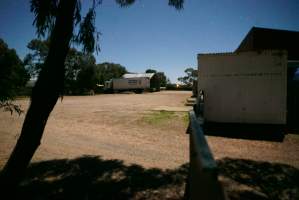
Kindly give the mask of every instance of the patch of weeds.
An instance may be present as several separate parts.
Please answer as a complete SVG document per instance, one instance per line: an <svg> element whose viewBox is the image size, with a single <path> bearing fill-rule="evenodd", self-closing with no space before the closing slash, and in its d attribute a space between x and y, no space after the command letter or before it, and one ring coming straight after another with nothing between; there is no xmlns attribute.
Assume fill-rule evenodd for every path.
<svg viewBox="0 0 299 200"><path fill-rule="evenodd" d="M162 124L169 120L173 119L176 115L175 116L175 112L171 111L167 111L161 110L163 111L154 111L150 113L143 117L143 121L149 124L153 125Z"/></svg>
<svg viewBox="0 0 299 200"><path fill-rule="evenodd" d="M188 112L183 112L182 115L182 119L185 126L187 127L189 123L189 117Z"/></svg>
<svg viewBox="0 0 299 200"><path fill-rule="evenodd" d="M163 110L159 111L153 111L150 113L143 116L142 121L148 124L153 125L160 125L168 123L172 123L172 125L174 121L179 123L183 123L187 128L189 121L189 119L188 112L182 112L168 111Z"/></svg>

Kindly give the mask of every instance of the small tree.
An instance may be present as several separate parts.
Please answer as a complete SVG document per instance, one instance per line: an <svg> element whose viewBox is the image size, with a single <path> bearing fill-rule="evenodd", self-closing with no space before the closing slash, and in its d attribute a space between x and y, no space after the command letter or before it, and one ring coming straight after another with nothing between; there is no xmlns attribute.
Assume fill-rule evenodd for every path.
<svg viewBox="0 0 299 200"><path fill-rule="evenodd" d="M127 73L127 69L123 66L122 65L113 63L105 62L106 63L97 64L96 68L97 72L97 75L98 83L103 84L107 81L114 78L119 78L126 73Z"/></svg>
<svg viewBox="0 0 299 200"><path fill-rule="evenodd" d="M15 49L9 49L7 44L0 38L0 108L1 108L12 113L14 110L20 114L22 111L19 106L15 105L12 101L18 93L22 87L26 84L29 79L29 75L25 69L23 64L16 53Z"/></svg>
<svg viewBox="0 0 299 200"><path fill-rule="evenodd" d="M157 79L158 83L153 84L160 87L166 87L167 82L167 78L164 72L158 72L158 71L154 69L150 69L150 68L146 70L145 73L155 73L156 78L157 76L156 81Z"/></svg>
<svg viewBox="0 0 299 200"><path fill-rule="evenodd" d="M157 73L157 71L153 69L148 69L144 72L147 73Z"/></svg>
<svg viewBox="0 0 299 200"><path fill-rule="evenodd" d="M75 84L76 88L79 93L84 93L90 90L94 90L98 82L97 78L96 69L95 59L93 55L92 54L88 54L84 56L83 56L81 61L80 64L80 69L76 77Z"/></svg>
<svg viewBox="0 0 299 200"><path fill-rule="evenodd" d="M160 81L160 86L162 87L166 87L167 82L167 78L165 74L163 73L165 72L158 72L156 73L158 77L158 78Z"/></svg>
<svg viewBox="0 0 299 200"><path fill-rule="evenodd" d="M74 48L70 48L70 49L66 58L65 63L65 71L64 90L64 94L71 94L76 93L78 92L78 88L77 79L79 73L84 67L85 62L83 61L85 60L84 57L89 56L80 51L79 51Z"/></svg>
<svg viewBox="0 0 299 200"><path fill-rule="evenodd" d="M182 83L188 87L192 87L193 83L193 81L197 80L197 70L196 70L192 68L189 68L185 69L186 76L180 77L179 76L178 81L182 82Z"/></svg>
<svg viewBox="0 0 299 200"><path fill-rule="evenodd" d="M48 38L48 40L32 39L27 45L27 47L30 51L31 52L27 54L24 59L24 63L26 68L30 75L32 79L36 79L37 78L40 71L41 71L44 64L44 62L48 54L50 42Z"/></svg>

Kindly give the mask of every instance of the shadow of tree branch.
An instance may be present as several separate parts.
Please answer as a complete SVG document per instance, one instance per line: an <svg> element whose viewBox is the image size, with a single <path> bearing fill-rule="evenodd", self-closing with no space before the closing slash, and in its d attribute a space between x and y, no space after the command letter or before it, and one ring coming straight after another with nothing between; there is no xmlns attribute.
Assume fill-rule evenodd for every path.
<svg viewBox="0 0 299 200"><path fill-rule="evenodd" d="M114 199L181 199L184 189L188 168L186 164L174 170L163 170L156 168L146 169L138 165L126 165L120 160L104 160L96 156L85 156L70 160L65 159L45 161L31 164L26 177L19 187L18 197L25 199Z"/></svg>
<svg viewBox="0 0 299 200"><path fill-rule="evenodd" d="M106 199L104 200L115 199L126 200L131 199L135 200L148 199L152 200L169 199L183 199L183 196L188 169L188 164L185 164L175 169L167 170L163 170L156 168L152 168L146 169L139 165L126 165L120 160L105 160L98 156L84 156L74 159L65 159L44 161L31 164L27 171L27 175L19 186L15 199L49 199L53 200L72 199ZM295 200L299 199L299 170L289 165L241 159L224 158L217 161L219 169L220 179L224 185L228 195L231 200L243 199L244 200Z"/></svg>
<svg viewBox="0 0 299 200"><path fill-rule="evenodd" d="M295 200L299 199L299 170L296 168L285 164L273 163L257 161L242 159L237 159L225 158L217 161L219 169L219 173L224 184L228 194L231 200L236 199L260 200L264 199L279 200Z"/></svg>

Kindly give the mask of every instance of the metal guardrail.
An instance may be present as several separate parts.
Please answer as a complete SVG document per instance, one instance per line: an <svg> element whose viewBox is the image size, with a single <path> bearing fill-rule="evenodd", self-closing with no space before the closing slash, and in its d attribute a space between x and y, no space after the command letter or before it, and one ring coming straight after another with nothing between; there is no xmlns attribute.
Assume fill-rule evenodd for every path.
<svg viewBox="0 0 299 200"><path fill-rule="evenodd" d="M189 114L190 123L188 132L190 136L190 164L188 180L186 190L185 198L189 200L228 200L221 185L218 179L218 171L217 166L209 147L204 135L200 122L195 115L194 111L190 111Z"/></svg>

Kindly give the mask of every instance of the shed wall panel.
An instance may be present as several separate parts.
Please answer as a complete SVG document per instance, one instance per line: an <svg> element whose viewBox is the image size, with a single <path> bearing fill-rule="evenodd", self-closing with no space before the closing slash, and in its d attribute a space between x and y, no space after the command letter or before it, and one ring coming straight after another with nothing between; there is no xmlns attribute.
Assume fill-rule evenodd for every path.
<svg viewBox="0 0 299 200"><path fill-rule="evenodd" d="M286 124L287 100L287 57L286 52L268 51L260 53L252 52L247 52L235 54L205 54L197 56L200 68L199 73L199 78L198 89L204 91L204 116L206 120L215 122L234 123L251 123L274 124Z"/></svg>

